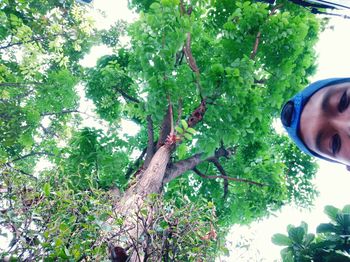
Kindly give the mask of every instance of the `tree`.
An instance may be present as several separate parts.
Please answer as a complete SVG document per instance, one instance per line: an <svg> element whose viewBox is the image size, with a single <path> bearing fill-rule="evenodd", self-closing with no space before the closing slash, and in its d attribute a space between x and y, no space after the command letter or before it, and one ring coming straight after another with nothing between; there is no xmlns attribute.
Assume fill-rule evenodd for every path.
<svg viewBox="0 0 350 262"><path fill-rule="evenodd" d="M308 227L304 221L298 228L291 225L288 226L288 236L281 234L276 234L272 237L272 241L274 244L287 247L281 250L281 255L284 261L315 261L319 262L328 261L350 261L350 256L349 251L350 245L349 241L350 225L350 206L347 205L341 210L330 205L325 207L324 211L332 222L320 224L317 228L317 236L311 233L307 233Z"/></svg>
<svg viewBox="0 0 350 262"><path fill-rule="evenodd" d="M3 12L7 18L14 12L17 17L49 17L46 22L35 22L21 18L19 27L27 26L32 32L33 38L16 40L10 22L3 27L6 33L0 45L7 48L18 48L32 57L28 61L16 58L16 49L10 57L1 54L4 67L0 74L2 91L0 128L4 136L0 138L1 153L2 225L10 230L12 239L10 247L4 254L18 259L40 257L52 259L96 260L105 258L107 247L112 258L120 246L135 261L146 259L180 259L197 253L208 259L227 251L222 243L228 228L235 223L243 224L268 215L287 203L309 206L317 192L311 182L317 167L310 157L301 153L284 137L277 134L272 125L284 100L307 84L307 79L315 70L313 48L322 25L315 16L300 8L280 3L272 7L266 4L237 1L193 1L187 3L175 0L147 1L133 1L129 4L141 11L139 21L127 26L120 21L108 31L95 32L83 14L85 6L79 6L70 1L54 2L42 9L37 8L43 3L34 1L15 10L10 3L4 1L3 7L12 11ZM77 108L78 98L75 86L78 82L84 85L86 94L94 103L99 117L110 125L104 131L91 128L80 128L79 119L83 116ZM100 58L96 67L83 70L78 61L93 43L102 43L114 48L114 54ZM141 130L134 136L119 134L121 120L133 121ZM34 172L39 158L44 156L52 163L52 167L40 172ZM120 46L118 37L124 34L130 36L130 45ZM39 59L33 59L31 50L36 50ZM21 70L38 63L37 69ZM52 34L44 32L57 27ZM65 28L59 27L59 23L67 23ZM190 232L189 240L184 232Z"/></svg>

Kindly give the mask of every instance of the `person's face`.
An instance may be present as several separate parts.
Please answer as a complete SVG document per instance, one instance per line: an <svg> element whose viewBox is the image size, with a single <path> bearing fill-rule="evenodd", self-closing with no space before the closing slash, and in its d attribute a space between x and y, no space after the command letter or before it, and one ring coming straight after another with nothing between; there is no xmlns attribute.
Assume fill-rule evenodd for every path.
<svg viewBox="0 0 350 262"><path fill-rule="evenodd" d="M302 139L308 148L320 155L325 157L350 166L350 82L334 85L323 88L312 95L302 111L300 122L300 134Z"/></svg>

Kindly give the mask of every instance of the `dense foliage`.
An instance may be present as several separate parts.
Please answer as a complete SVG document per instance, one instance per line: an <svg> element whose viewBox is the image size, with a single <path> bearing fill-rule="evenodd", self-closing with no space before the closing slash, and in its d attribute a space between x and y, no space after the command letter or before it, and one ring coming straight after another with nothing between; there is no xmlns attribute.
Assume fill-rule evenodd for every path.
<svg viewBox="0 0 350 262"><path fill-rule="evenodd" d="M350 247L349 239L350 233L350 205L345 205L342 210L332 206L326 206L324 211L331 221L328 223L322 223L317 228L317 235L308 232L308 225L303 221L300 226L296 227L291 225L288 226L288 236L281 234L275 234L272 238L272 242L277 245L284 246L288 246L281 250L281 255L284 262L302 261L329 262L327 261L337 262L335 261L343 262L350 261L350 255L349 251Z"/></svg>
<svg viewBox="0 0 350 262"><path fill-rule="evenodd" d="M302 207L309 206L317 193L311 181L316 171L316 165L309 157L299 152L286 137L277 134L272 125L283 102L308 82L307 78L314 72L315 55L313 48L321 27L320 21L307 11L286 1L277 1L275 6L257 2L227 0L222 1L136 0L130 1L130 6L140 11L139 20L130 25L119 21L108 30L97 31L88 15L89 7L79 5L72 0L56 1L37 1L5 0L0 3L0 218L1 231L11 242L2 255L20 259L40 257L83 260L105 258L107 246L111 243L118 243L131 253L148 243L143 251L146 255L179 259L201 253L204 259L227 252L222 241L227 228L236 223L247 223L265 216L284 205L293 203ZM118 217L124 193L128 196L145 175L153 157L164 145L169 147L170 159L163 163L165 171L161 176L161 188L143 190L159 203L152 220L135 239L120 229L124 217ZM82 89L95 106L98 120L104 120L107 126L103 130L81 125L85 114L79 111L80 98L78 94ZM79 63L93 44L103 44L113 49L113 54L99 58L95 67L83 68ZM124 120L132 121L139 129L136 135L122 135L121 124ZM130 36L130 43L122 46L118 38L124 35ZM149 210L147 200L134 211ZM169 247L179 245L179 254ZM46 161L50 163L45 169L39 167ZM193 208L190 216L184 215L189 208ZM178 227L170 226L175 220ZM157 198L153 193L163 193ZM161 244L165 237L167 245Z"/></svg>

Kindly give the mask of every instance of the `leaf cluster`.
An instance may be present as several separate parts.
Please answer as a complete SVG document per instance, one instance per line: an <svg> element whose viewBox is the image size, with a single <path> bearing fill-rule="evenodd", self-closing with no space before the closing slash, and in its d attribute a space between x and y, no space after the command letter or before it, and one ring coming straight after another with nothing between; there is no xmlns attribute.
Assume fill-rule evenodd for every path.
<svg viewBox="0 0 350 262"><path fill-rule="evenodd" d="M333 206L329 205L324 207L324 213L328 216L331 221L328 223L322 223L317 228L317 235L308 232L308 225L303 221L300 226L296 227L289 225L288 228L288 236L281 234L276 234L272 237L272 241L274 244L287 247L281 250L281 254L283 261L317 261L321 262L326 261L350 261L349 247L350 219L350 206L348 205L344 206L343 209L339 209Z"/></svg>

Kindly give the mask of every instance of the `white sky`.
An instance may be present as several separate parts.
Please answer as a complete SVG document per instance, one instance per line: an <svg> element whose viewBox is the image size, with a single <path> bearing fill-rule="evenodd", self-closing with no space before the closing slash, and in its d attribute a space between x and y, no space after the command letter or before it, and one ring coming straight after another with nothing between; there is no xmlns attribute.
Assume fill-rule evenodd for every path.
<svg viewBox="0 0 350 262"><path fill-rule="evenodd" d="M258 261L280 261L280 253L281 247L275 246L271 241L271 236L276 233L286 233L286 228L288 224L299 225L302 220L308 223L310 232L315 232L317 224L329 221L323 211L324 206L330 204L338 207L342 207L350 202L347 198L348 194L348 185L350 185L350 172L346 171L345 167L321 161L319 161L320 168L316 178L315 183L320 193L314 204L315 206L310 212L305 210L301 212L295 208L289 207L284 208L273 216L260 222L256 222L247 227L242 227L236 226L232 228L229 240L232 244L230 248L231 254L230 258L222 258L221 261L247 262ZM324 78L349 76L350 51L349 53L350 41L349 31L350 25L350 20L335 18L329 23L328 27L334 26L334 29L328 29L320 35L320 39L316 47L318 55L318 70L312 81ZM121 18L130 22L138 17L127 9L127 0L95 0L94 6L106 11L108 22L99 20L100 27L105 27L117 18ZM235 242L239 241L242 237L246 239L247 249L235 249ZM94 56L100 56L107 52L106 47L96 47L93 51ZM338 0L337 3L349 4L349 0ZM94 66L94 60L90 60L89 66Z"/></svg>

